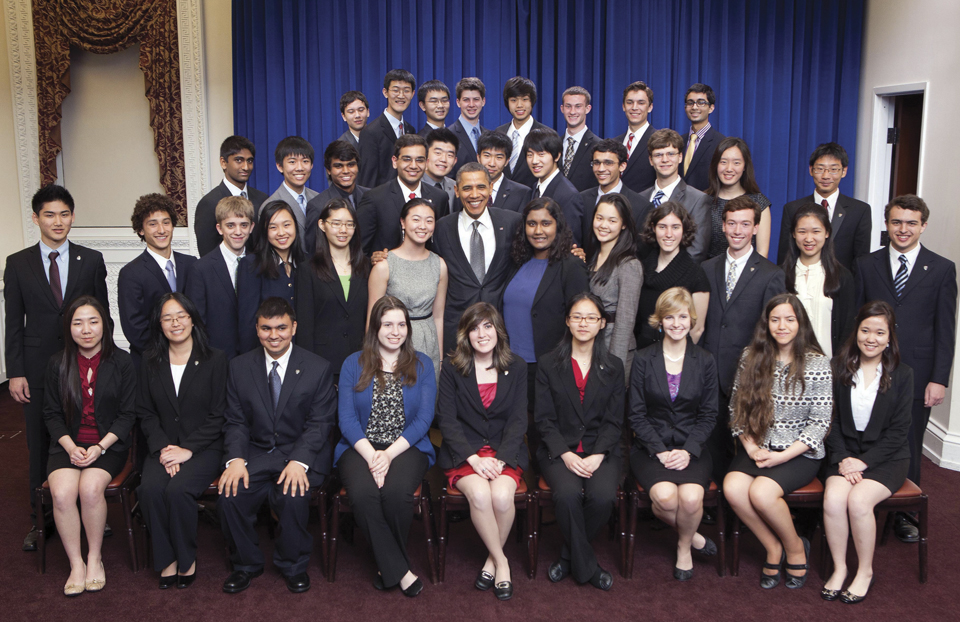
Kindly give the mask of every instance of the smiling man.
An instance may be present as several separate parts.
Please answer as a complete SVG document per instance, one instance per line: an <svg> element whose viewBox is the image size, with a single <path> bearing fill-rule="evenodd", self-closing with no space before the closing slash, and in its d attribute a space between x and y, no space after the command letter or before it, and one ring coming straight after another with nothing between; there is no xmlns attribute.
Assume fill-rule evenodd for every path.
<svg viewBox="0 0 960 622"><path fill-rule="evenodd" d="M425 113L427 120L425 124L417 134L425 138L432 130L444 128L444 123L450 108L450 90L441 80L430 80L421 84L417 92L418 104L421 110Z"/></svg>
<svg viewBox="0 0 960 622"><path fill-rule="evenodd" d="M340 99L340 115L349 128L337 139L348 142L359 150L359 135L367 123L369 115L369 102L361 91L352 90L343 94Z"/></svg>
<svg viewBox="0 0 960 622"><path fill-rule="evenodd" d="M330 143L324 151L324 165L329 187L308 202L306 218L306 231L303 248L311 256L315 249L319 215L330 200L340 198L348 200L355 210L364 195L369 189L357 184L359 172L360 160L359 152L348 141L338 140Z"/></svg>
<svg viewBox="0 0 960 622"><path fill-rule="evenodd" d="M427 153L427 167L424 179L428 184L432 184L439 189L444 191L448 197L448 204L452 205L455 198L455 180L447 176L457 163L457 155L459 148L459 141L456 135L450 130L446 128L440 128L431 131L426 137Z"/></svg>
<svg viewBox="0 0 960 622"><path fill-rule="evenodd" d="M586 118L592 109L590 93L584 87L574 86L566 89L562 95L561 112L566 122L566 130L562 138L563 148L561 163L561 171L571 181L578 191L582 192L594 185L594 175L590 164L593 145L600 140L586 125Z"/></svg>
<svg viewBox="0 0 960 622"><path fill-rule="evenodd" d="M524 146L527 135L534 129L549 129L534 119L532 113L537 100L537 88L533 81L520 75L506 81L503 92L503 101L512 118L510 122L498 127L496 131L507 136L511 140L513 148L509 163L504 172L511 179L532 189L537 185L537 181L527 164L526 152Z"/></svg>
<svg viewBox="0 0 960 622"><path fill-rule="evenodd" d="M705 191L709 186L709 170L713 155L720 141L726 138L712 126L708 118L715 108L716 97L712 88L706 84L696 83L689 87L684 97L684 107L687 117L691 123L690 132L684 137L683 156L681 167L681 175L687 184L701 191Z"/></svg>
<svg viewBox="0 0 960 622"><path fill-rule="evenodd" d="M359 184L371 188L390 181L393 176L392 157L396 140L406 134L417 134L413 125L404 119L404 114L414 97L416 86L415 76L408 71L401 69L394 69L385 74L382 93L387 103L383 113L367 125L360 134L359 147L362 162L360 170Z"/></svg>
<svg viewBox="0 0 960 622"><path fill-rule="evenodd" d="M291 207L297 221L298 233L303 239L306 235L306 216L307 204L319 194L306 186L311 176L314 163L314 149L308 141L298 136L289 136L280 141L275 150L276 169L283 174L283 181L274 193L259 207L260 211L266 205L274 201L283 201Z"/></svg>
<svg viewBox="0 0 960 622"><path fill-rule="evenodd" d="M640 80L629 85L624 89L622 107L628 122L627 131L615 138L627 147L628 157L627 166L621 176L625 185L638 193L649 187L654 182L656 175L648 157L647 144L654 131L647 118L653 109L653 90Z"/></svg>
<svg viewBox="0 0 960 622"><path fill-rule="evenodd" d="M488 130L480 125L480 115L485 103L485 84L477 77L467 77L461 79L456 86L456 102L461 112L459 118L448 127L457 137L459 141L459 148L457 154L457 162L448 175L454 179L460 167L467 163L476 161L478 152L478 143L481 136Z"/></svg>
<svg viewBox="0 0 960 622"><path fill-rule="evenodd" d="M519 213L530 199L532 192L529 187L509 179L504 171L511 158L512 146L510 139L500 132L485 132L481 136L477 144L478 153L477 160L488 172L492 181L490 205ZM454 204L454 211L461 209L458 199Z"/></svg>
<svg viewBox="0 0 960 622"><path fill-rule="evenodd" d="M559 204L563 212L576 244L581 245L581 228L583 205L579 192L576 188L561 172L558 165L560 159L561 143L559 136L551 128L533 129L528 135L524 143L528 167L538 182L533 190L532 198L551 198Z"/></svg>

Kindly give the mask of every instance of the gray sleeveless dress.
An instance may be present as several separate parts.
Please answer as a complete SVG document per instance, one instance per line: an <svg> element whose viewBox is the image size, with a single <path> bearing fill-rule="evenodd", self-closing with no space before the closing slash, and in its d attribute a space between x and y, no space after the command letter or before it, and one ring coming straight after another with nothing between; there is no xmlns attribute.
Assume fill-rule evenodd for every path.
<svg viewBox="0 0 960 622"><path fill-rule="evenodd" d="M435 321L432 312L441 276L441 259L432 251L427 259L415 261L405 260L390 251L387 257L389 272L386 294L399 298L408 309L411 320L409 335L416 350L425 354L433 360L435 375L439 376L441 356Z"/></svg>

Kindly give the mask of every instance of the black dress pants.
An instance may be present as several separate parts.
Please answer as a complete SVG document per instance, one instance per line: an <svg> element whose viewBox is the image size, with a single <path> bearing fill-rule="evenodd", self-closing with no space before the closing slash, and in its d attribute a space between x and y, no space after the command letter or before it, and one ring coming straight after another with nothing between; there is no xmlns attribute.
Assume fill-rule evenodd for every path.
<svg viewBox="0 0 960 622"><path fill-rule="evenodd" d="M35 489L43 485L46 478L46 473L50 440L43 416L44 391L42 387L30 387L30 402L23 405L25 424L25 433L28 450L28 460L29 470L28 483L29 487L28 496L32 519L35 525L34 503Z"/></svg>

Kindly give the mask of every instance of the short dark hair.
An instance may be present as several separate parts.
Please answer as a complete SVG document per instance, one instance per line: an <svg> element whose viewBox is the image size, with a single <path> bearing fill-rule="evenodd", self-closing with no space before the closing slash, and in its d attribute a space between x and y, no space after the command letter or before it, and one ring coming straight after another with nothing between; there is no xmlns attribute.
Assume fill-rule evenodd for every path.
<svg viewBox="0 0 960 622"><path fill-rule="evenodd" d="M414 146L423 146L426 151L426 142L424 138L417 134L412 134L404 133L395 142L393 153L393 157L399 158L400 153L403 148Z"/></svg>
<svg viewBox="0 0 960 622"><path fill-rule="evenodd" d="M277 164L282 164L285 159L291 156L301 156L314 161L314 149L308 141L299 136L288 136L280 141L277 145L275 151L275 160Z"/></svg>
<svg viewBox="0 0 960 622"><path fill-rule="evenodd" d="M251 155L255 157L255 146L250 140L242 136L235 135L227 137L221 144L220 151L220 158L226 159L244 150L250 151Z"/></svg>
<svg viewBox="0 0 960 622"><path fill-rule="evenodd" d="M359 151L349 141L341 140L335 140L328 145L324 152L324 168L329 171L332 164L332 160L335 159L345 162L356 160L359 166L360 160Z"/></svg>
<svg viewBox="0 0 960 622"><path fill-rule="evenodd" d="M689 93L703 93L706 97L708 102L711 106L715 105L716 99L713 89L708 85L701 83L695 83L688 88L684 96L684 104Z"/></svg>
<svg viewBox="0 0 960 622"><path fill-rule="evenodd" d="M442 81L434 79L422 83L417 92L417 98L420 103L424 103L429 91L442 91L449 99L450 94L450 90Z"/></svg>
<svg viewBox="0 0 960 622"><path fill-rule="evenodd" d="M507 106L510 98L528 96L531 101L531 105L535 104L537 100L537 89L535 83L530 79L520 76L516 76L506 81L503 92L503 97L504 105Z"/></svg>
<svg viewBox="0 0 960 622"><path fill-rule="evenodd" d="M641 240L648 245L657 246L656 229L657 224L667 216L673 214L680 220L683 228L683 234L679 245L683 248L688 248L693 244L698 226L688 211L681 203L674 201L666 201L659 206L651 210L642 226L642 231L640 235Z"/></svg>
<svg viewBox="0 0 960 622"><path fill-rule="evenodd" d="M626 86L623 92L623 99L622 103L625 103L628 93L634 91L643 91L647 95L649 102L647 103L652 103L654 98L652 89L642 81L636 81Z"/></svg>
<svg viewBox="0 0 960 622"><path fill-rule="evenodd" d="M427 150L428 149L437 142L452 144L455 152L459 150L460 141L454 132L449 129L441 127L430 131L425 138Z"/></svg>
<svg viewBox="0 0 960 622"><path fill-rule="evenodd" d="M559 160L562 149L562 141L556 131L551 128L537 128L530 131L524 141L523 148L537 152L547 152L551 154L555 160Z"/></svg>
<svg viewBox="0 0 960 622"><path fill-rule="evenodd" d="M365 107L369 108L368 100L362 92L356 90L352 90L346 92L341 96L339 106L341 114L344 114L347 106L355 101L359 100L363 103Z"/></svg>
<svg viewBox="0 0 960 622"><path fill-rule="evenodd" d="M612 153L616 154L617 157L620 164L627 162L629 159L629 153L625 146L622 142L615 139L603 139L594 144L593 151L591 155L593 158L597 152Z"/></svg>
<svg viewBox="0 0 960 622"><path fill-rule="evenodd" d="M474 90L479 92L482 98L485 98L485 85L478 77L464 77L456 84L456 98L460 99L464 91L470 90Z"/></svg>
<svg viewBox="0 0 960 622"><path fill-rule="evenodd" d="M45 204L58 201L63 202L73 214L75 207L74 200L69 192L64 187L54 184L49 184L40 188L32 197L32 209L34 214L38 214Z"/></svg>
<svg viewBox="0 0 960 622"><path fill-rule="evenodd" d="M921 223L926 223L929 218L929 209L924 200L918 196L913 194L906 194L894 198L884 207L884 222L889 221L889 215L892 208L897 207L906 210L919 212L921 217Z"/></svg>
<svg viewBox="0 0 960 622"><path fill-rule="evenodd" d="M392 69L385 74L383 85L383 89L389 89L390 83L393 82L404 82L409 83L412 89L416 89L416 83L414 75L410 72L404 69Z"/></svg>
<svg viewBox="0 0 960 622"><path fill-rule="evenodd" d="M285 315L289 316L292 321L296 322L296 314L293 307L286 299L278 297L270 297L263 301L257 311L254 321L258 323L259 319L269 319L281 317Z"/></svg>
<svg viewBox="0 0 960 622"><path fill-rule="evenodd" d="M759 226L761 219L762 209L758 203L753 200L750 196L745 194L728 201L723 208L722 219L726 221L726 214L744 210L752 210L754 214L754 224Z"/></svg>
<svg viewBox="0 0 960 622"><path fill-rule="evenodd" d="M650 135L647 146L647 152L651 154L654 150L674 147L683 154L684 148L683 139L678 132L672 129L665 128L657 130Z"/></svg>
<svg viewBox="0 0 960 622"><path fill-rule="evenodd" d="M144 219L154 212L166 212L170 217L172 222L176 227L178 220L178 215L176 211L176 204L171 198L166 195L158 193L152 193L141 196L136 202L131 219L132 228L141 240L145 240L142 234Z"/></svg>
<svg viewBox="0 0 960 622"><path fill-rule="evenodd" d="M572 86L564 90L561 96L561 104L563 103L563 99L569 95L573 96L577 95L584 96L586 100L586 105L590 106L591 102L591 96L589 92L586 88L579 86Z"/></svg>
<svg viewBox="0 0 960 622"><path fill-rule="evenodd" d="M512 154L512 142L509 137L498 132L486 131L481 134L477 141L477 155L486 150L498 151L502 151L509 160Z"/></svg>
<svg viewBox="0 0 960 622"><path fill-rule="evenodd" d="M465 164L459 168L456 174L456 183L458 187L462 177L465 173L482 172L486 174L488 183L492 182L489 172L484 166L477 161L473 161Z"/></svg>
<svg viewBox="0 0 960 622"><path fill-rule="evenodd" d="M809 161L809 166L813 167L816 161L823 157L833 157L840 161L843 168L848 168L849 160L846 150L842 146L835 142L828 142L818 146L811 155Z"/></svg>

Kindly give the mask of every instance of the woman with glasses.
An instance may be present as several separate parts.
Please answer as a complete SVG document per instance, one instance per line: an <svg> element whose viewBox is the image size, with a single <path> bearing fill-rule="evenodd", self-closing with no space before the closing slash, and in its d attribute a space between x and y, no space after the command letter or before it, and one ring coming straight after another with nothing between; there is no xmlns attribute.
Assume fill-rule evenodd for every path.
<svg viewBox="0 0 960 622"><path fill-rule="evenodd" d="M719 144L714 152L709 171L709 186L705 193L713 198L711 212L712 228L708 253L708 258L723 254L728 246L723 230L723 210L727 202L742 195L748 195L762 209L759 228L753 243L758 253L765 257L769 254L771 231L771 201L762 193L756 181L753 163L749 148L743 139L735 137L726 137Z"/></svg>

